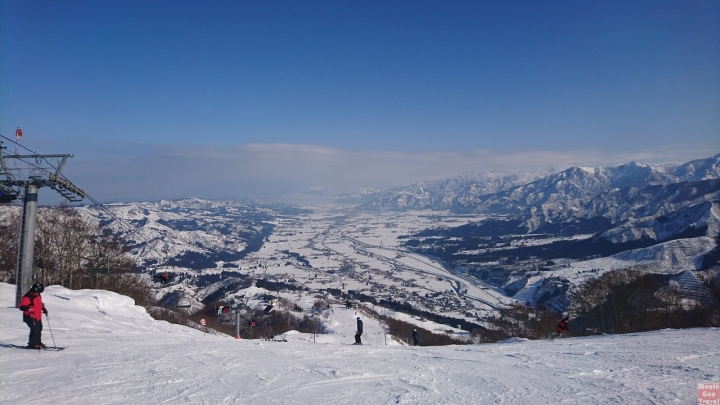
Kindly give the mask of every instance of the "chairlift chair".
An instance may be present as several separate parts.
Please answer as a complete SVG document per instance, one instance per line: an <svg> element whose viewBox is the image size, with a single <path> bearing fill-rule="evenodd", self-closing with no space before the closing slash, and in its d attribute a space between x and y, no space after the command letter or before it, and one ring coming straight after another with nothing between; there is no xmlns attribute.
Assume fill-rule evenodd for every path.
<svg viewBox="0 0 720 405"><path fill-rule="evenodd" d="M4 186L0 184L0 204L5 204L13 202L19 198L19 192L9 187Z"/></svg>
<svg viewBox="0 0 720 405"><path fill-rule="evenodd" d="M111 271L108 257L101 257L91 263L91 266L82 268L85 274L109 274ZM93 266L96 262L99 266Z"/></svg>

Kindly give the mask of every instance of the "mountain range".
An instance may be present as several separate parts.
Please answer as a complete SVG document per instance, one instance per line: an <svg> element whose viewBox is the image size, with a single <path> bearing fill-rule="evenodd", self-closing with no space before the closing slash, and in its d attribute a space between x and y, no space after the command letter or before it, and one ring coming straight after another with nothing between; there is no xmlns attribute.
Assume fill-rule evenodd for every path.
<svg viewBox="0 0 720 405"><path fill-rule="evenodd" d="M560 172L547 175L537 174L521 174L507 175L485 173L481 174L468 174L448 179L431 182L422 182L384 190L364 195L365 202L357 208L363 210L449 209L454 212L510 215L531 207L556 204L567 207L579 201L585 201L615 189L642 188L676 183L720 179L720 153L710 158L695 160L679 166L667 167L650 165L634 162L615 167L599 167L595 168L573 167Z"/></svg>
<svg viewBox="0 0 720 405"><path fill-rule="evenodd" d="M576 167L552 174L468 174L440 181L415 184L373 192L367 190L346 194L344 202L361 202L353 207L357 214L369 211L444 210L459 215L488 218L449 228L440 220L430 228L403 237L406 249L440 259L452 269L459 269L521 302L558 301L557 309L562 310L570 284L581 283L584 278L574 276L588 266L604 271L629 263L658 263L656 272L675 274L681 271L712 268L718 265L718 240L720 233L720 155L672 167L653 166L634 162L615 167L584 168ZM278 218L292 219L301 209L286 205L235 201L212 201L190 198L172 201L109 204L105 207L115 218L103 210L84 208L84 212L115 228L126 241L140 270L147 271L162 266L196 270L234 268L249 254L260 250L273 232ZM596 263L598 257L614 260L588 265L570 263ZM219 280L196 280L199 286ZM132 225L123 228L117 218Z"/></svg>

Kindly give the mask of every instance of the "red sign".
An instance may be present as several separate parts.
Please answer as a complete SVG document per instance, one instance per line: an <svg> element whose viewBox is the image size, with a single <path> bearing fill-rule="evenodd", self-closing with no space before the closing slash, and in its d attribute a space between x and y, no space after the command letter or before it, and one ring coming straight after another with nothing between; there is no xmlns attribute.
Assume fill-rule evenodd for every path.
<svg viewBox="0 0 720 405"><path fill-rule="evenodd" d="M713 404L717 405L720 404L720 383L698 383L698 404Z"/></svg>
<svg viewBox="0 0 720 405"><path fill-rule="evenodd" d="M206 321L204 318L200 320L200 322L201 326L205 326L206 325Z"/></svg>
<svg viewBox="0 0 720 405"><path fill-rule="evenodd" d="M17 127L16 132L16 138L18 138L22 137L22 129L19 127Z"/></svg>

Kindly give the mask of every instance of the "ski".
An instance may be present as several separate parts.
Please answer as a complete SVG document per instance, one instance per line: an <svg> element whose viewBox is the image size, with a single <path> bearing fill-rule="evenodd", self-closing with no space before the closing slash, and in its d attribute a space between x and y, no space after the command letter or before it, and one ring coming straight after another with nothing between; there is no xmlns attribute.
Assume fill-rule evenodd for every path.
<svg viewBox="0 0 720 405"><path fill-rule="evenodd" d="M60 351L65 349L67 347L48 346L40 348L41 349L30 348L26 346L17 345L11 344L3 344L2 346L9 348L21 349L30 350L34 350L41 351L39 350L54 351Z"/></svg>
<svg viewBox="0 0 720 405"><path fill-rule="evenodd" d="M67 347L49 346L47 347L42 348L42 350L55 351L61 351L67 348Z"/></svg>

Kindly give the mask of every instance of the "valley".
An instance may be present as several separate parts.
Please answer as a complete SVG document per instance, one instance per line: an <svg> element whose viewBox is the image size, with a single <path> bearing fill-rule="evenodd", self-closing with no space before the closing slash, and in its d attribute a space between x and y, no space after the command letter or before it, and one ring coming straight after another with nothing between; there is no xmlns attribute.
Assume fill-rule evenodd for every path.
<svg viewBox="0 0 720 405"><path fill-rule="evenodd" d="M278 211L272 220L266 221L273 231L263 238L262 248L250 252L202 253L207 256L225 257L201 268L179 265L189 254L178 247L184 239L175 233L194 232L198 238L187 249L199 249L198 240L211 240L202 234L212 231L202 227L187 229L187 220L181 230L171 228L163 217L170 214L160 209L164 203L157 203L155 213L148 203L143 210L129 210L119 203L109 208L121 212L147 213L148 221L144 227L150 240L145 246L158 245L167 253L169 245L175 249L165 261L149 262L144 269L150 276L170 272L175 281L166 285L156 284L158 298L172 297L173 301L192 302L191 308L199 309L209 297L233 297L232 285L239 279L260 280L279 289L344 293L356 299L394 302L409 305L420 310L475 322L515 302L496 288L461 271L456 271L435 258L412 252L403 245L403 238L439 223L458 225L485 217L423 211L402 213L390 212L378 215L351 210L344 207L303 207L298 214L289 215ZM131 250L137 261L141 261L148 248ZM206 250L210 251L226 245L215 240ZM222 289L223 294L214 294Z"/></svg>
<svg viewBox="0 0 720 405"><path fill-rule="evenodd" d="M516 304L566 312L574 290L589 279L616 269L635 268L660 276L666 283L694 279L694 289L718 267L718 236L720 232L720 180L718 176L719 155L673 167L661 167L632 163L612 168L574 168L542 177L465 176L431 184L424 183L367 194L350 204L336 201L322 205L290 205L253 201L189 199L107 204L103 207L78 207L79 212L108 226L128 244L129 254L140 272L153 279L157 299L195 311L215 301L241 298L239 291L253 284L278 293L308 292L373 303L418 315L441 316L451 325L457 321L482 326L504 309ZM164 272L172 276L172 282L157 282Z"/></svg>

